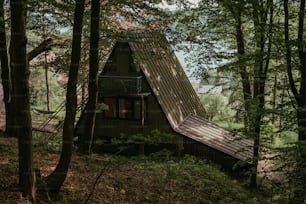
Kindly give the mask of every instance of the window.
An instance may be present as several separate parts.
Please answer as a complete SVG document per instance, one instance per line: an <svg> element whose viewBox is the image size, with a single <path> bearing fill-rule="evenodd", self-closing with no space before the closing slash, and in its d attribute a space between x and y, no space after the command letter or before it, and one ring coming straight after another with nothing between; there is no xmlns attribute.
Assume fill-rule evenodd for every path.
<svg viewBox="0 0 306 204"><path fill-rule="evenodd" d="M132 106L133 100L129 99L122 98L120 99L119 100L119 118L124 119L133 119L133 110Z"/></svg>
<svg viewBox="0 0 306 204"><path fill-rule="evenodd" d="M116 108L116 98L104 98L104 100L103 100L106 105L108 106L108 110L105 110L104 112L104 116L107 117L111 118L115 118L117 114L116 111L117 113Z"/></svg>
<svg viewBox="0 0 306 204"><path fill-rule="evenodd" d="M108 106L108 110L104 110L104 117L107 118L114 118L131 120L135 120L140 121L145 120L146 116L146 100L142 98L143 99L137 98L131 98L117 97L114 97L110 98L103 98L102 101Z"/></svg>

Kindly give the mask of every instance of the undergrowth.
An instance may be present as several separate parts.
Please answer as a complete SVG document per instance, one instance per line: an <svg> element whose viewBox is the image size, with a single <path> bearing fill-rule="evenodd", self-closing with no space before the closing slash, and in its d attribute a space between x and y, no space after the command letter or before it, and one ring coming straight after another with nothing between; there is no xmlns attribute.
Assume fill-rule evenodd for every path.
<svg viewBox="0 0 306 204"><path fill-rule="evenodd" d="M191 156L187 156L183 158L177 158L171 157L166 151L148 156L139 156L133 157L117 156L106 154L102 155L94 154L90 156L80 155L74 152L67 178L60 192L59 196L51 198L47 193L39 194L39 203L103 203L170 203L209 203L213 204L218 203L245 203L249 204L256 203L265 203L266 198L259 192L251 192L241 184L241 180L237 181L225 173L220 171L219 168L205 161ZM11 180L18 181L16 167L18 162L17 158L16 139L9 138L14 143L14 147L10 143L0 144L3 156L8 156L8 162L4 163L0 166L0 172L7 178L0 178L1 187L0 198L1 203L20 203L20 197L16 196L16 192L12 191L8 186ZM35 168L40 168L43 177L50 174L57 163L59 152L50 150L53 145L50 146L39 138L34 146L34 156Z"/></svg>

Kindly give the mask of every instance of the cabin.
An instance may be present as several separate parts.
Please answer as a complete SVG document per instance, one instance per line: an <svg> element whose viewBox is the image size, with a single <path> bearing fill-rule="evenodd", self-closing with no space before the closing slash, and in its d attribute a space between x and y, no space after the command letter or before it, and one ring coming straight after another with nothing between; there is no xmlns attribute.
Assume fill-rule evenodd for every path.
<svg viewBox="0 0 306 204"><path fill-rule="evenodd" d="M208 121L206 113L198 97L177 58L172 48L163 34L158 32L134 32L126 34L114 43L110 53L99 75L99 104L103 104L105 108L97 112L94 134L96 141L104 138L104 143L95 149L110 152L117 152L118 150L111 141L117 138L124 138L123 143L131 144L129 138L136 138L136 141L126 153L131 154L148 154L165 148L180 156L188 154L209 159L225 167L231 167L238 161L250 161L253 154L253 141L216 125ZM137 134L148 138L149 142L152 132L158 130L159 135L168 139L161 139L157 146L148 142L137 141ZM84 134L82 126L84 122L81 121L76 134Z"/></svg>

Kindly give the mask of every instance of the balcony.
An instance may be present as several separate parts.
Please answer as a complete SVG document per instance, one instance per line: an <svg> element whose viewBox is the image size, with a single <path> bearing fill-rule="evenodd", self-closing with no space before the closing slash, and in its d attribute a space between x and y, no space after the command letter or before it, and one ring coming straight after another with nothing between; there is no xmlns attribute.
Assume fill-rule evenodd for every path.
<svg viewBox="0 0 306 204"><path fill-rule="evenodd" d="M122 76L104 75L100 75L99 78L99 90L100 94L138 94L141 92L142 88L142 76Z"/></svg>

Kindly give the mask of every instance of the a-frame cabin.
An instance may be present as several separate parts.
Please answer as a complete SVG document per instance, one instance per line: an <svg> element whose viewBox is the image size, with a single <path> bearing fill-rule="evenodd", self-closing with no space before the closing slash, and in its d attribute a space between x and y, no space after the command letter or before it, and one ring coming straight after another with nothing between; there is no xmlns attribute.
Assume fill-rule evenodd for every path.
<svg viewBox="0 0 306 204"><path fill-rule="evenodd" d="M142 33L134 32L125 35L123 39L115 42L108 58L99 76L99 102L107 105L108 109L97 113L95 129L95 138L118 138L123 132L127 137L132 135L141 134L145 136L150 134L153 130L158 130L162 133L170 133L176 136L171 144L165 144L161 146L172 148L179 145L179 155L189 154L209 158L224 166L230 167L239 160L248 161L252 158L253 152L253 140L247 139L246 137L237 135L212 123L207 120L206 113L199 99L166 38L162 33ZM152 147L142 146L143 153L152 152ZM78 130L78 134L82 134L82 127L82 122ZM109 150L106 144L101 149ZM134 146L134 150L136 153L139 149Z"/></svg>

